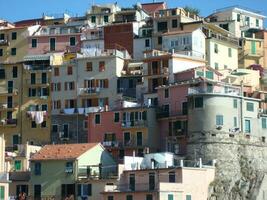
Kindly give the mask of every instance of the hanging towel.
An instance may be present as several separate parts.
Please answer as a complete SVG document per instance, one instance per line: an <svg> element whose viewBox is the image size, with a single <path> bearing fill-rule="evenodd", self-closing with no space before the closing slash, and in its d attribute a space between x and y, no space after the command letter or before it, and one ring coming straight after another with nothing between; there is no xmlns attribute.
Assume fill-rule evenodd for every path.
<svg viewBox="0 0 267 200"><path fill-rule="evenodd" d="M44 112L42 111L36 111L35 118L35 123L37 124L41 124L44 120Z"/></svg>
<svg viewBox="0 0 267 200"><path fill-rule="evenodd" d="M69 109L64 109L64 113L67 114L74 114L74 110L76 109L73 108L67 108Z"/></svg>
<svg viewBox="0 0 267 200"><path fill-rule="evenodd" d="M84 114L85 110L84 108L78 108L78 113L80 114Z"/></svg>

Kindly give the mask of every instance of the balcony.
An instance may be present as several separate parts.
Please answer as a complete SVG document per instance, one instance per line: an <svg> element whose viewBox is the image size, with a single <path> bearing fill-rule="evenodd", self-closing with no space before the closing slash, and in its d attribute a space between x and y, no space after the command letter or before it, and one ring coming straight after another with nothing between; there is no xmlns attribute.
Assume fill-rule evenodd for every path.
<svg viewBox="0 0 267 200"><path fill-rule="evenodd" d="M143 128L147 127L147 121L143 120L140 120L136 121L123 121L122 124L122 128Z"/></svg>
<svg viewBox="0 0 267 200"><path fill-rule="evenodd" d="M30 179L30 171L17 171L19 172L15 171L17 172L11 172L9 173L9 177L11 181L23 181L28 182Z"/></svg>
<svg viewBox="0 0 267 200"><path fill-rule="evenodd" d="M264 55L264 51L262 50L257 50L253 51L249 49L250 50L245 50L241 51L240 56L249 57L263 57Z"/></svg>
<svg viewBox="0 0 267 200"><path fill-rule="evenodd" d="M93 32L96 34L92 34L86 33L88 34L82 34L81 37L81 41L92 40L102 40L104 38L102 32Z"/></svg>
<svg viewBox="0 0 267 200"><path fill-rule="evenodd" d="M47 65L40 65L42 64L38 65L27 65L25 64L23 65L25 70L34 71L47 71L52 69L52 67Z"/></svg>
<svg viewBox="0 0 267 200"><path fill-rule="evenodd" d="M209 34L208 39L210 38L214 38L223 42L228 42L233 44L237 46L239 46L239 40L238 38L230 37L226 37L219 34L214 33L210 33L210 36Z"/></svg>
<svg viewBox="0 0 267 200"><path fill-rule="evenodd" d="M101 91L99 87L94 87L96 88L79 88L78 94L81 96L85 96L98 95L100 92Z"/></svg>
<svg viewBox="0 0 267 200"><path fill-rule="evenodd" d="M5 88L0 88L0 96L9 96L18 95L18 89L11 87L10 88L4 89Z"/></svg>
<svg viewBox="0 0 267 200"><path fill-rule="evenodd" d="M79 166L78 170L77 175L78 180L87 179L99 180L100 179L108 179L117 178L118 176L117 171L117 167L116 165L108 166L94 165L81 165L83 166ZM105 170L106 167L109 170ZM100 172L101 170L101 174Z"/></svg>
<svg viewBox="0 0 267 200"><path fill-rule="evenodd" d="M230 87L224 86L226 87L220 86L208 86L206 87L194 87L188 88L188 95L203 94L214 94L223 95L240 96L241 94L241 92L239 88Z"/></svg>
<svg viewBox="0 0 267 200"><path fill-rule="evenodd" d="M143 184L137 183L135 185L133 184L114 185L106 185L104 191L107 192L139 192L157 192L158 190L155 184L141 183Z"/></svg>
<svg viewBox="0 0 267 200"><path fill-rule="evenodd" d="M28 85L35 86L49 86L50 80L51 79L48 78L44 79L27 79L26 82Z"/></svg>
<svg viewBox="0 0 267 200"><path fill-rule="evenodd" d="M119 142L117 141L106 141L102 142L102 144L103 146L108 148L112 147L117 148L123 145Z"/></svg>
<svg viewBox="0 0 267 200"><path fill-rule="evenodd" d="M205 55L199 52L193 51L172 51L172 54L175 56L182 57L180 56L190 58L203 60L205 59Z"/></svg>
<svg viewBox="0 0 267 200"><path fill-rule="evenodd" d="M9 46L10 44L9 40L7 39L3 39L5 40L0 40L0 46Z"/></svg>
<svg viewBox="0 0 267 200"><path fill-rule="evenodd" d="M18 104L16 103L10 103L12 104L8 103L0 103L0 111L13 111L18 109Z"/></svg>
<svg viewBox="0 0 267 200"><path fill-rule="evenodd" d="M9 127L15 127L17 124L17 119L2 119L0 122L0 126Z"/></svg>
<svg viewBox="0 0 267 200"><path fill-rule="evenodd" d="M10 182L9 181L9 174L6 172L0 172L0 183Z"/></svg>

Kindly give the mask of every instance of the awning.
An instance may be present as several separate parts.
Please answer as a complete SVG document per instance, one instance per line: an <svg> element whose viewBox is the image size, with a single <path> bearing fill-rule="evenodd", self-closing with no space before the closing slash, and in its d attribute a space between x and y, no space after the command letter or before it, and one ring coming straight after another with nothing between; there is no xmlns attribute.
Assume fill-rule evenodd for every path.
<svg viewBox="0 0 267 200"><path fill-rule="evenodd" d="M44 54L42 55L30 55L24 56L24 61L28 61L41 60L50 60L50 58L51 54Z"/></svg>

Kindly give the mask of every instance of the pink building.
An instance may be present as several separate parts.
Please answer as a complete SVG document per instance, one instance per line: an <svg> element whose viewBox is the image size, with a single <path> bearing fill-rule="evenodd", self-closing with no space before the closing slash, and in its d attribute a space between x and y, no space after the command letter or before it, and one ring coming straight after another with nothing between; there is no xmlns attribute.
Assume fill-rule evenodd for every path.
<svg viewBox="0 0 267 200"><path fill-rule="evenodd" d="M206 67L202 66L187 70L174 74L175 83L165 86L161 86L157 88L158 100L158 104L160 108L158 112L160 136L162 141L161 145L161 149L183 155L186 153L187 133L187 111L188 105L187 103L188 89L192 84L196 85L199 84L206 79L215 81L219 81L222 75L218 72L210 67Z"/></svg>
<svg viewBox="0 0 267 200"><path fill-rule="evenodd" d="M120 160L126 155L132 155L134 154L142 156L144 153L149 151L154 152L159 150L159 135L156 117L156 113L154 108L133 107L131 108L123 108L119 110L94 113L88 114L88 142L101 142L103 146L111 152L114 158Z"/></svg>
<svg viewBox="0 0 267 200"><path fill-rule="evenodd" d="M79 28L72 26L61 26L53 25L51 26L41 26L39 30L35 33L32 36L28 37L28 43L29 47L28 50L28 54L33 55L40 54L44 54L52 52L71 52L69 53L80 51L80 45L81 47L80 40L81 33L79 29Z"/></svg>

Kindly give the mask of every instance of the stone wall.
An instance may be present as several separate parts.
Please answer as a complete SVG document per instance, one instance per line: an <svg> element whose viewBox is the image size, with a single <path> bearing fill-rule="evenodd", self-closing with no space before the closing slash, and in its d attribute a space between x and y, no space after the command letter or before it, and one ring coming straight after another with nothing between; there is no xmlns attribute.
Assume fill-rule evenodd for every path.
<svg viewBox="0 0 267 200"><path fill-rule="evenodd" d="M190 133L187 154L188 159L195 159L202 158L204 163L214 159L216 160L216 178L211 184L209 190L209 200L239 200L243 199L260 200L267 200L267 188L263 187L267 184L267 143L265 143L265 138L260 138L254 137L240 133L229 134L229 133L218 131L212 132L198 132Z"/></svg>

